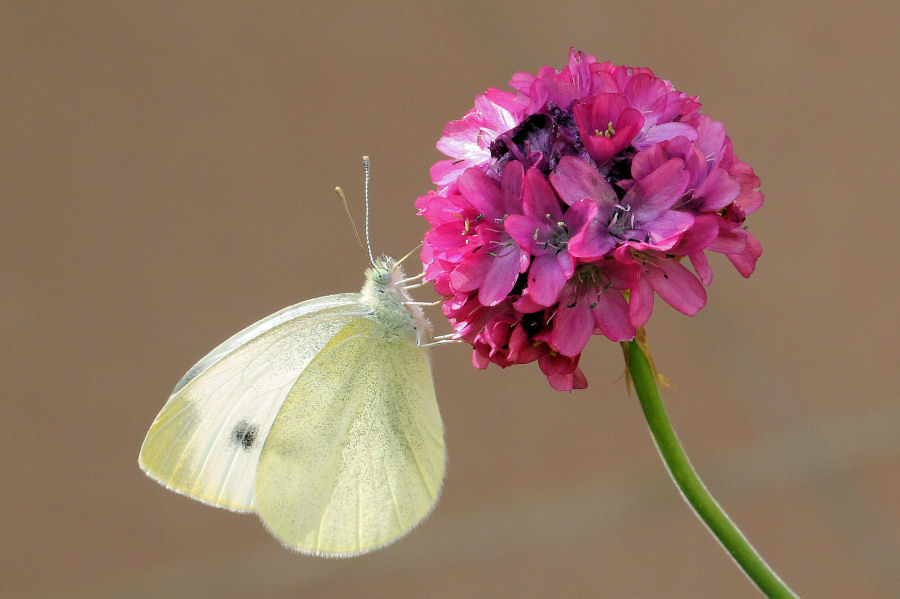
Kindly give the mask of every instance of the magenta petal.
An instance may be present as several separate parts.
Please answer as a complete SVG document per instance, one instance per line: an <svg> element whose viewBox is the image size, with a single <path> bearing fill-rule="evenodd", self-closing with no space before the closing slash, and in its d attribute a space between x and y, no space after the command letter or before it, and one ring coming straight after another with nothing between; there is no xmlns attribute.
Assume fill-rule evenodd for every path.
<svg viewBox="0 0 900 599"><path fill-rule="evenodd" d="M695 271L702 284L708 287L711 283L713 274L709 264L708 259L703 251L702 250L688 254L688 256Z"/></svg>
<svg viewBox="0 0 900 599"><path fill-rule="evenodd" d="M706 214L702 214L694 217L694 221L689 230L685 232L675 249L672 253L679 255L685 255L694 253L707 248L713 243L719 234L719 223L722 219L718 215Z"/></svg>
<svg viewBox="0 0 900 599"><path fill-rule="evenodd" d="M762 252L761 245L757 239L750 234L748 232L744 251L738 254L727 254L727 256L732 263L742 276L748 277L754 272L756 263Z"/></svg>
<svg viewBox="0 0 900 599"><path fill-rule="evenodd" d="M705 305L707 297L705 289L698 279L685 267L675 260L671 259L662 259L649 264L645 275L650 284L660 297L678 311L690 316L694 315Z"/></svg>
<svg viewBox="0 0 900 599"><path fill-rule="evenodd" d="M658 241L669 240L661 245L661 249L666 249L670 246L671 238L688 230L694 222L694 217L687 213L674 210L670 210L658 216L647 225L650 230L654 241ZM644 221L643 214L641 220Z"/></svg>
<svg viewBox="0 0 900 599"><path fill-rule="evenodd" d="M626 87L623 93L630 102L631 106L640 110L649 109L659 98L665 94L667 90L663 81L647 73L640 73L631 78Z"/></svg>
<svg viewBox="0 0 900 599"><path fill-rule="evenodd" d="M449 157L460 158L464 157L475 148L478 148L473 142L477 137L479 129L477 124L472 122L471 118L472 112L470 111L464 118L456 121L452 121L446 125L441 138L436 145L437 149Z"/></svg>
<svg viewBox="0 0 900 599"><path fill-rule="evenodd" d="M517 246L510 246L501 250L496 257L492 259L480 288L478 296L479 302L485 306L493 306L503 301L512 289L519 275L521 262L519 257L523 254Z"/></svg>
<svg viewBox="0 0 900 599"><path fill-rule="evenodd" d="M639 209L641 222L650 222L663 212L671 207L683 195L690 176L682 170L683 161L679 159L671 159L658 168L629 190L623 199L623 203Z"/></svg>
<svg viewBox="0 0 900 599"><path fill-rule="evenodd" d="M598 135L589 131L586 135L582 132L582 137L584 145L590 156L599 164L605 164L625 146L620 147L617 141L613 138L608 138L602 135Z"/></svg>
<svg viewBox="0 0 900 599"><path fill-rule="evenodd" d="M629 318L632 324L636 327L643 326L649 319L653 310L654 295L652 286L648 282L645 277L639 277L636 282L635 286L630 289L629 298Z"/></svg>
<svg viewBox="0 0 900 599"><path fill-rule="evenodd" d="M570 207L564 216L565 222L569 232L574 235L582 231L590 223L595 220L599 212L599 208L597 204L591 200L581 200Z"/></svg>
<svg viewBox="0 0 900 599"><path fill-rule="evenodd" d="M425 243L432 255L436 254L443 259L457 261L472 250L464 244L463 229L462 223L448 223L435 228L425 234Z"/></svg>
<svg viewBox="0 0 900 599"><path fill-rule="evenodd" d="M725 169L715 168L707 177L693 195L697 198L702 199L700 209L705 212L714 212L720 210L733 202L738 196L740 192L740 187L739 183L731 178Z"/></svg>
<svg viewBox="0 0 900 599"><path fill-rule="evenodd" d="M553 388L562 391L569 391L573 389L587 388L587 382L586 378L581 370L577 365L577 361L572 358L558 354L555 356L548 352L541 355L539 359L539 366Z"/></svg>
<svg viewBox="0 0 900 599"><path fill-rule="evenodd" d="M571 255L580 258L588 260L603 257L615 247L617 241L608 232L606 225L595 219L591 219L582 230L571 238L568 243L568 250Z"/></svg>
<svg viewBox="0 0 900 599"><path fill-rule="evenodd" d="M709 156L713 164L718 164L719 159L721 158L726 139L726 132L723 124L713 120L707 116L703 116L698 126L698 131L697 146L705 156Z"/></svg>
<svg viewBox="0 0 900 599"><path fill-rule="evenodd" d="M560 305L554 317L554 325L551 335L551 345L559 352L565 355L574 357L581 353L592 335L595 324L594 316L589 306L583 300L573 305Z"/></svg>
<svg viewBox="0 0 900 599"><path fill-rule="evenodd" d="M522 202L522 194L524 178L524 168L522 163L517 161L511 161L504 169L502 175L501 186L504 202L502 210L504 214L513 214L521 212Z"/></svg>
<svg viewBox="0 0 900 599"><path fill-rule="evenodd" d="M504 200L500 189L494 181L477 168L470 168L464 172L458 181L459 190L470 204L476 210L491 220L503 216L503 208Z"/></svg>
<svg viewBox="0 0 900 599"><path fill-rule="evenodd" d="M562 220L562 211L557 196L547 180L539 170L533 168L526 171L523 198L523 202L525 213L534 218L542 220L549 217L554 222Z"/></svg>
<svg viewBox="0 0 900 599"><path fill-rule="evenodd" d="M491 266L492 258L486 255L483 248L479 248L475 254L469 253L450 275L450 281L455 291L465 292L475 290L482 284Z"/></svg>
<svg viewBox="0 0 900 599"><path fill-rule="evenodd" d="M631 165L631 174L633 178L640 180L646 177L665 163L670 158L665 148L665 144L658 144L636 154Z"/></svg>
<svg viewBox="0 0 900 599"><path fill-rule="evenodd" d="M586 377L580 368L576 368L573 372L566 374L560 374L556 373L547 375L548 381L555 390L562 391L570 391L576 389L582 389L588 386Z"/></svg>
<svg viewBox="0 0 900 599"><path fill-rule="evenodd" d="M612 93L601 93L589 100L577 103L571 108L583 143L590 156L599 164L607 162L616 154L629 144L642 127L644 120L640 112L630 107L628 100L622 94ZM613 131L608 130L611 123Z"/></svg>
<svg viewBox="0 0 900 599"><path fill-rule="evenodd" d="M597 303L593 311L594 318L596 327L600 329L606 337L613 341L621 341L633 339L635 335L635 327L629 319L628 305L621 293L615 290L609 289L602 292L597 299Z"/></svg>
<svg viewBox="0 0 900 599"><path fill-rule="evenodd" d="M527 94L530 90L533 83L536 79L536 75L526 72L517 72L512 75L509 81L509 86L521 92Z"/></svg>
<svg viewBox="0 0 900 599"><path fill-rule="evenodd" d="M559 294L565 283L566 278L560 266L557 256L550 254L545 254L536 257L531 265L528 276L528 288L531 298L537 303L544 306L550 306L558 301Z"/></svg>
<svg viewBox="0 0 900 599"><path fill-rule="evenodd" d="M679 136L685 137L692 141L697 139L698 134L695 128L685 123L676 123L672 122L650 127L647 131L636 137L633 144L636 149L640 151L648 148L660 142L667 141Z"/></svg>
<svg viewBox="0 0 900 599"><path fill-rule="evenodd" d="M444 160L436 162L430 169L431 178L434 184L442 188L455 183L460 172L466 168L472 165L473 161L467 159L461 162L454 160Z"/></svg>
<svg viewBox="0 0 900 599"><path fill-rule="evenodd" d="M574 261L568 252L564 251L556 254L557 266L563 274L565 279L570 278L574 272Z"/></svg>
<svg viewBox="0 0 900 599"><path fill-rule="evenodd" d="M595 168L578 158L567 156L561 159L554 173L549 176L550 181L561 199L567 204L572 205L583 199L590 199L601 205L613 205L618 199L614 190L603 175Z"/></svg>
<svg viewBox="0 0 900 599"><path fill-rule="evenodd" d="M720 219L720 228L718 236L714 241L709 244L708 249L721 253L728 254L735 254L743 252L745 250L749 233L745 230L739 227Z"/></svg>
<svg viewBox="0 0 900 599"><path fill-rule="evenodd" d="M511 238L523 249L531 253L536 253L542 251L535 237L536 230L542 229L547 226L542 227L538 226L534 220L525 215L511 214L504 222L504 228Z"/></svg>
<svg viewBox="0 0 900 599"><path fill-rule="evenodd" d="M526 289L519 299L514 302L513 307L520 312L524 314L538 312L543 310L547 307L536 303L532 298L527 289Z"/></svg>

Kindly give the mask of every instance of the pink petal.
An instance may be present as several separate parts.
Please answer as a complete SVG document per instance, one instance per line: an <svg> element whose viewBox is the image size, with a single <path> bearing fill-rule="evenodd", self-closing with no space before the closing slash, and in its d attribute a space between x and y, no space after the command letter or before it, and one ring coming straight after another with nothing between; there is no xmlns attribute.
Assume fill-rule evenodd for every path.
<svg viewBox="0 0 900 599"><path fill-rule="evenodd" d="M555 350L565 355L574 357L582 352L592 334L595 324L594 316L589 306L583 300L573 305L560 305L554 317L554 324L551 336L551 344Z"/></svg>
<svg viewBox="0 0 900 599"><path fill-rule="evenodd" d="M436 162L431 168L430 171L432 182L440 188L444 188L455 182L456 178L466 169L474 165L476 161L469 159L465 159L461 161L453 160L444 160Z"/></svg>
<svg viewBox="0 0 900 599"><path fill-rule="evenodd" d="M666 144L657 144L636 154L632 162L631 169L631 174L633 178L640 180L646 177L660 167L671 157L666 150Z"/></svg>
<svg viewBox="0 0 900 599"><path fill-rule="evenodd" d="M629 318L632 324L636 327L643 326L649 319L652 313L654 297L653 289L645 277L639 277L636 282L635 286L630 289L629 298Z"/></svg>
<svg viewBox="0 0 900 599"><path fill-rule="evenodd" d="M698 279L686 268L677 261L672 259L660 259L649 265L645 272L646 278L661 298L677 310L692 317L705 305L707 297L705 289Z"/></svg>
<svg viewBox="0 0 900 599"><path fill-rule="evenodd" d="M671 159L658 168L629 190L623 199L623 203L640 209L640 222L649 222L668 209L681 198L690 176L682 169L684 162L679 159Z"/></svg>
<svg viewBox="0 0 900 599"><path fill-rule="evenodd" d="M527 259L523 262L520 258L524 257L524 253L516 246L504 248L493 258L479 290L478 298L480 303L485 306L493 306L504 300L514 286L520 272L525 272L528 264Z"/></svg>
<svg viewBox="0 0 900 599"><path fill-rule="evenodd" d="M577 202L570 207L564 215L564 220L569 232L574 235L582 231L591 222L597 217L599 209L598 205L591 200L585 199Z"/></svg>
<svg viewBox="0 0 900 599"><path fill-rule="evenodd" d="M643 112L643 109L648 108L656 101L667 92L665 85L663 81L647 73L636 74L628 83L623 93L629 101L631 106Z"/></svg>
<svg viewBox="0 0 900 599"><path fill-rule="evenodd" d="M463 119L449 122L443 131L443 135L436 145L437 149L451 158L466 158L473 152L478 152L479 148L475 141L479 132L479 125L473 121L474 114L470 111Z"/></svg>
<svg viewBox="0 0 900 599"><path fill-rule="evenodd" d="M695 253L707 248L713 243L719 234L719 223L722 219L718 215L706 214L702 214L694 217L694 221L689 230L685 232L678 244L672 253L680 256Z"/></svg>
<svg viewBox="0 0 900 599"><path fill-rule="evenodd" d="M746 248L748 236L747 231L738 226L720 219L720 228L718 237L708 245L708 249L721 253L728 254L735 254L743 252Z"/></svg>
<svg viewBox="0 0 900 599"><path fill-rule="evenodd" d="M614 248L616 244L616 240L610 235L606 225L597 219L591 219L583 229L572 237L568 243L568 251L573 256L587 260L599 258L604 256Z"/></svg>
<svg viewBox="0 0 900 599"><path fill-rule="evenodd" d="M574 389L582 389L588 386L586 377L579 367L571 373L563 374L552 372L549 374L545 373L550 384L555 390L562 391L570 391Z"/></svg>
<svg viewBox="0 0 900 599"><path fill-rule="evenodd" d="M522 163L518 161L512 161L507 164L502 174L501 187L504 201L503 206L503 214L514 214L522 212L522 195L524 176L524 167Z"/></svg>
<svg viewBox="0 0 900 599"><path fill-rule="evenodd" d="M630 321L628 312L629 306L620 292L612 289L607 289L600 294L593 312L596 327L600 329L606 337L613 341L621 341L633 339L635 335L635 327Z"/></svg>
<svg viewBox="0 0 900 599"><path fill-rule="evenodd" d="M483 370L487 368L490 364L490 360L484 348L474 349L472 356L472 364L474 368Z"/></svg>
<svg viewBox="0 0 900 599"><path fill-rule="evenodd" d="M670 210L658 216L650 222L646 223L651 231L651 237L655 242L659 242L660 249L667 249L672 247L673 243L677 238L673 240L673 238L689 229L694 222L694 217L688 213L675 210ZM642 213L640 221L645 221Z"/></svg>
<svg viewBox="0 0 900 599"><path fill-rule="evenodd" d="M546 306L536 303L532 298L527 288L523 293L518 300L515 301L513 305L515 309L524 314L532 313L544 310Z"/></svg>
<svg viewBox="0 0 900 599"><path fill-rule="evenodd" d="M455 223L448 223L435 228L425 234L425 241L427 245L432 253L437 252L440 257L449 260L457 260L473 249L465 245L465 238L463 232L463 225L460 221Z"/></svg>
<svg viewBox="0 0 900 599"><path fill-rule="evenodd" d="M707 258L703 250L688 254L688 256L695 271L702 284L705 286L709 286L712 281L713 274Z"/></svg>
<svg viewBox="0 0 900 599"><path fill-rule="evenodd" d="M561 199L567 204L572 205L583 199L590 199L601 205L613 205L618 199L614 190L604 177L596 168L573 156L566 156L561 159L554 173L550 174L549 179Z"/></svg>
<svg viewBox="0 0 900 599"><path fill-rule="evenodd" d="M698 133L697 146L704 155L710 158L711 164L718 165L723 153L723 149L725 145L726 135L725 128L723 124L714 120L707 116L703 116L697 128Z"/></svg>
<svg viewBox="0 0 900 599"><path fill-rule="evenodd" d="M542 226L530 217L518 214L512 214L506 218L503 225L506 231L513 240L523 249L531 253L538 253L543 251L535 238L535 234L536 230L544 230L546 225Z"/></svg>
<svg viewBox="0 0 900 599"><path fill-rule="evenodd" d="M509 85L514 89L525 94L528 94L534 81L536 80L536 76L530 73L524 72L517 72L512 75L509 81Z"/></svg>
<svg viewBox="0 0 900 599"><path fill-rule="evenodd" d="M739 254L727 254L727 256L732 263L742 276L748 277L754 272L756 263L762 252L761 245L757 239L747 232L747 236L745 250Z"/></svg>
<svg viewBox="0 0 900 599"><path fill-rule="evenodd" d="M474 253L470 252L450 275L450 281L455 291L465 292L472 291L480 287L490 268L491 264L492 258L486 254L484 248L480 247Z"/></svg>
<svg viewBox="0 0 900 599"><path fill-rule="evenodd" d="M550 254L545 254L536 257L533 261L529 270L527 287L531 298L537 303L546 307L558 302L559 294L565 283L566 276L560 266L557 256Z"/></svg>
<svg viewBox="0 0 900 599"><path fill-rule="evenodd" d="M739 183L731 178L725 169L715 168L707 177L701 185L700 188L695 191L694 196L703 200L701 210L707 212L712 212L720 210L736 200L740 192L740 187Z"/></svg>
<svg viewBox="0 0 900 599"><path fill-rule="evenodd" d="M584 97L590 93L591 79L590 68L590 64L586 59L584 53L575 49L574 47L570 47L568 68L572 83L574 87L577 97Z"/></svg>
<svg viewBox="0 0 900 599"><path fill-rule="evenodd" d="M685 137L692 141L697 139L698 135L696 129L692 126L685 123L677 123L673 122L654 126L634 138L633 145L638 150L644 150L660 142L667 141L679 136Z"/></svg>
<svg viewBox="0 0 900 599"><path fill-rule="evenodd" d="M458 181L459 190L474 209L492 220L503 216L503 210L504 198L498 185L482 171L476 168L470 168L465 171Z"/></svg>
<svg viewBox="0 0 900 599"><path fill-rule="evenodd" d="M525 213L542 221L548 216L554 222L562 220L562 211L556 195L546 178L539 170L533 168L526 171L523 198L523 202Z"/></svg>
<svg viewBox="0 0 900 599"><path fill-rule="evenodd" d="M621 94L601 93L588 100L574 104L572 111L584 145L591 157L599 164L607 162L632 141L641 128L644 120L640 112L630 107L628 100ZM609 137L595 132L605 132L611 122L616 132Z"/></svg>

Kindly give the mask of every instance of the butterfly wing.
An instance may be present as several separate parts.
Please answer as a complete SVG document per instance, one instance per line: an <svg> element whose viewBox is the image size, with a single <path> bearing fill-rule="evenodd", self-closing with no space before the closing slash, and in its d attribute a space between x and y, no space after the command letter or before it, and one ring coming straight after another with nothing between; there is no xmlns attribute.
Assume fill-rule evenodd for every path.
<svg viewBox="0 0 900 599"><path fill-rule="evenodd" d="M338 294L309 300L282 310L239 332L217 347L190 369L177 385L147 434L140 453L139 463L146 473L168 488L207 503L239 511L254 511L254 493L257 465L262 448L277 413L297 378L334 335L366 310L359 303L359 294Z"/></svg>
<svg viewBox="0 0 900 599"><path fill-rule="evenodd" d="M289 548L320 555L347 556L369 551L398 539L429 513L438 497L446 463L442 421L438 412L428 358L412 340L386 341L379 322L371 318L358 318L341 330L309 364L290 391L270 431L261 455L256 480L257 509L267 528Z"/></svg>

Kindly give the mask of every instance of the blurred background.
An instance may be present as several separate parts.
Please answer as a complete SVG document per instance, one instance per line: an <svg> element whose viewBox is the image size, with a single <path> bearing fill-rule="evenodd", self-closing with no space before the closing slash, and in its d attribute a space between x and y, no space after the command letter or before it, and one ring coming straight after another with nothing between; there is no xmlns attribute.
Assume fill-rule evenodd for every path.
<svg viewBox="0 0 900 599"><path fill-rule="evenodd" d="M646 66L703 102L705 113L725 123L737 154L760 174L768 203L748 222L765 249L755 275L746 281L720 259L706 309L689 319L659 302L647 329L659 369L676 384L666 392L666 405L689 454L712 491L774 568L804 597L900 597L900 427L896 250L881 245L898 241L898 4L889 2L533 2L205 2L201 3L11 2L0 4L0 282L3 388L0 565L4 598L546 597L758 597L757 592L687 508L662 467L635 398L628 396L619 346L597 337L581 361L591 387L571 394L552 391L535 365L476 372L465 346L438 346L432 356L450 458L442 499L433 515L403 541L356 560L325 560L289 553L254 518L211 508L165 490L138 470L137 456L144 434L181 374L212 347L247 324L305 298L360 288L365 262L332 188L343 185L358 216L362 214L362 154L372 156L372 238L377 250L403 255L427 229L412 202L430 188L428 169L441 155L433 148L446 122L461 117L484 88L502 87L515 71L564 66L570 44L618 64ZM438 332L449 329L434 311Z"/></svg>

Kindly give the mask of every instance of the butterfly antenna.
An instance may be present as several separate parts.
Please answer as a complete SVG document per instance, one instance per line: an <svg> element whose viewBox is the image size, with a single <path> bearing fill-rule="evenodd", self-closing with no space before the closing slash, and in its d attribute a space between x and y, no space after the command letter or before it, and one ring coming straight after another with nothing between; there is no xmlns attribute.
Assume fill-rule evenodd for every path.
<svg viewBox="0 0 900 599"><path fill-rule="evenodd" d="M347 200L343 191L340 187L336 187L335 191L340 198L345 209L345 211L349 219L358 245L365 255L366 249L361 240L358 229L350 211ZM372 264L371 255L371 250L369 250L370 264ZM367 231L368 233L368 226Z"/></svg>
<svg viewBox="0 0 900 599"><path fill-rule="evenodd" d="M370 263L374 265L374 259L370 241L369 210L369 196L370 174L370 163L368 155L362 157L365 176L364 179L364 191L365 213L365 222L366 244L370 261Z"/></svg>
<svg viewBox="0 0 900 599"><path fill-rule="evenodd" d="M409 252L401 258L394 263L398 266L408 258L419 249L423 246L423 242L420 242Z"/></svg>

